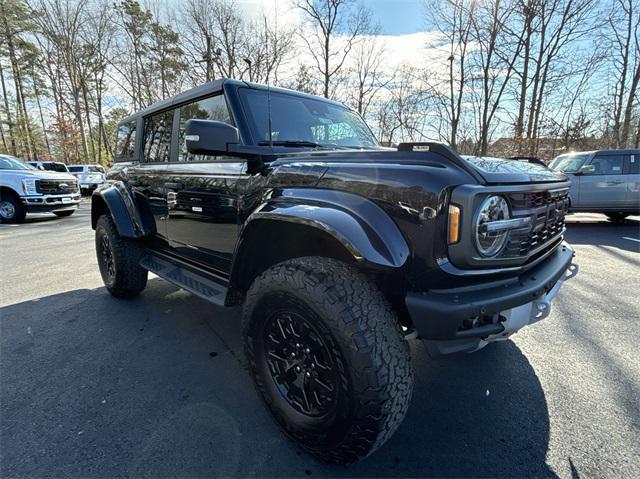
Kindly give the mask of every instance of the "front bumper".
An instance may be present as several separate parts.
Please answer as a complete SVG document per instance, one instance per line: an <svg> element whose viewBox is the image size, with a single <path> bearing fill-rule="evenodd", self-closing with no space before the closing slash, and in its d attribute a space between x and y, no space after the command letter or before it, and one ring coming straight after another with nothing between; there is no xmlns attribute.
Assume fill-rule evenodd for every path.
<svg viewBox="0 0 640 479"><path fill-rule="evenodd" d="M404 300L419 337L427 340L445 342L457 350L478 349L475 345L506 338L526 325L542 320L550 313L551 302L564 282L577 274L578 267L573 263L574 251L564 242L543 262L519 277L501 281L494 281L477 286L444 290L432 290L428 292L409 292Z"/></svg>
<svg viewBox="0 0 640 479"><path fill-rule="evenodd" d="M62 211L77 208L80 203L81 197L79 192L61 195L43 195L22 197L21 199L26 208L27 212L32 213L47 212Z"/></svg>

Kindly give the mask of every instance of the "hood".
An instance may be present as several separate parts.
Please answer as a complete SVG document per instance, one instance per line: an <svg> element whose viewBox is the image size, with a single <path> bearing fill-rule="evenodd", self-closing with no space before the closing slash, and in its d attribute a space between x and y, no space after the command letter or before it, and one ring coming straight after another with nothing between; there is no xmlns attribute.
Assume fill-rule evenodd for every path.
<svg viewBox="0 0 640 479"><path fill-rule="evenodd" d="M536 182L563 182L569 179L561 172L551 170L545 166L529 162L503 159L491 157L462 156L464 162L482 176L488 184L503 184L508 183L512 184Z"/></svg>
<svg viewBox="0 0 640 479"><path fill-rule="evenodd" d="M68 173L60 172L47 171L37 170L0 170L0 175L5 177L10 176L24 178L44 179L67 180L77 180L74 176Z"/></svg>

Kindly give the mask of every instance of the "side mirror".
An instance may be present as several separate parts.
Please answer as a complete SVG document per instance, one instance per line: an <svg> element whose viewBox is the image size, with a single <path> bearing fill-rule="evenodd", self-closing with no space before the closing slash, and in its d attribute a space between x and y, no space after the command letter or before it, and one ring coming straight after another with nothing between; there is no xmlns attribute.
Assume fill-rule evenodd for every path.
<svg viewBox="0 0 640 479"><path fill-rule="evenodd" d="M595 172L595 167L592 165L584 165L578 170L576 174L581 175L591 174Z"/></svg>
<svg viewBox="0 0 640 479"><path fill-rule="evenodd" d="M186 122L185 134L186 146L189 153L206 155L225 154L229 152L229 146L239 144L239 136L237 128L225 122L210 120L191 119Z"/></svg>

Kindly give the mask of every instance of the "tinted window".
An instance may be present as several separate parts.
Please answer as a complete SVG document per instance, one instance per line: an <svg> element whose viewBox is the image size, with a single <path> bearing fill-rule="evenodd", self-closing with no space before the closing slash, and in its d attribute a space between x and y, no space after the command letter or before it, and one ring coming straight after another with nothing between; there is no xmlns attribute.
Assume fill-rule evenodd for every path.
<svg viewBox="0 0 640 479"><path fill-rule="evenodd" d="M81 172L83 171L83 167L81 166L70 166L69 168L68 166L69 172Z"/></svg>
<svg viewBox="0 0 640 479"><path fill-rule="evenodd" d="M636 154L631 154L633 155L629 155L629 174L640 174L640 155Z"/></svg>
<svg viewBox="0 0 640 479"><path fill-rule="evenodd" d="M136 126L135 121L134 121L119 125L116 135L116 143L114 153L114 158L117 160L124 160L129 159L134 156L135 152Z"/></svg>
<svg viewBox="0 0 640 479"><path fill-rule="evenodd" d="M88 170L89 172L98 173L103 173L105 172L103 168L100 166L88 166Z"/></svg>
<svg viewBox="0 0 640 479"><path fill-rule="evenodd" d="M594 168L594 172L591 174L598 175L619 175L623 173L624 159L624 155L605 155L597 156L592 160L591 164Z"/></svg>
<svg viewBox="0 0 640 479"><path fill-rule="evenodd" d="M218 95L213 97L202 100L180 107L179 137L178 142L179 146L178 157L178 161L200 161L211 158L205 155L195 155L188 153L184 139L186 123L189 119L198 119L215 120L233 124L224 96L225 95Z"/></svg>
<svg viewBox="0 0 640 479"><path fill-rule="evenodd" d="M268 93L268 91L242 88L240 93L244 111L248 118L254 139L258 144L270 141L308 141L321 144L360 147L371 147L379 145L370 130L358 114L340 105L319 99L275 92ZM269 122L269 112L271 117Z"/></svg>
<svg viewBox="0 0 640 479"><path fill-rule="evenodd" d="M144 145L143 156L145 162L166 162L170 161L170 153L173 117L173 111L167 111L145 118L144 137Z"/></svg>

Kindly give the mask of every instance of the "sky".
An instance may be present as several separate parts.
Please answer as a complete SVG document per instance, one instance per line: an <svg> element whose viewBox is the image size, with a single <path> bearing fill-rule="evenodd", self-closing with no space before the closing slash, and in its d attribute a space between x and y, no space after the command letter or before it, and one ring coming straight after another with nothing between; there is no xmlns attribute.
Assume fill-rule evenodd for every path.
<svg viewBox="0 0 640 479"><path fill-rule="evenodd" d="M367 7L372 11L374 19L378 21L381 25L383 34L388 35L398 35L411 34L424 30L424 0L360 0L359 2ZM237 0L237 3L248 11L255 11L261 8L277 8L282 14L286 10L290 10L290 0Z"/></svg>

